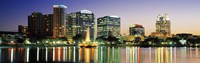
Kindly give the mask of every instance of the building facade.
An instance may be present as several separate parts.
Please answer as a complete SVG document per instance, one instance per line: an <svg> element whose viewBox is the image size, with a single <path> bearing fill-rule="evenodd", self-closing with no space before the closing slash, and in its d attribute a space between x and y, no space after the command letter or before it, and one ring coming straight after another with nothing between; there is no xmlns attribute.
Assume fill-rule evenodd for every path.
<svg viewBox="0 0 200 63"><path fill-rule="evenodd" d="M53 36L54 38L65 37L66 35L66 21L65 18L66 20L65 13L65 9L68 8L64 5L53 5Z"/></svg>
<svg viewBox="0 0 200 63"><path fill-rule="evenodd" d="M28 26L19 25L18 28L18 32L21 33L28 34Z"/></svg>
<svg viewBox="0 0 200 63"><path fill-rule="evenodd" d="M100 37L102 36L107 37L110 35L117 37L120 37L121 36L120 31L120 17L116 16L103 16L105 17L101 17L97 19L97 36Z"/></svg>
<svg viewBox="0 0 200 63"><path fill-rule="evenodd" d="M52 37L53 35L53 14L49 14L43 15L42 13L38 12L33 12L32 15L28 16L28 36L35 37ZM19 32L25 32L25 29L24 28L26 27L20 26L19 27Z"/></svg>
<svg viewBox="0 0 200 63"><path fill-rule="evenodd" d="M45 35L45 29L44 22L45 24L44 19L44 15L43 17L42 13L38 12L33 12L31 16L30 14L28 17L28 27L29 35L27 36L38 37L44 37Z"/></svg>
<svg viewBox="0 0 200 63"><path fill-rule="evenodd" d="M91 38L95 37L94 36L94 31L95 19L95 15L89 10L82 10L78 12L72 12L74 13L67 14L67 20L66 18L67 22L66 21L67 25L66 28L67 26L67 34L68 38L73 38L71 37L78 35L76 34L80 34L82 37L86 37L86 32L88 27L89 27L90 35Z"/></svg>
<svg viewBox="0 0 200 63"><path fill-rule="evenodd" d="M170 20L167 14L163 14L165 15L160 16L162 15L158 15L156 22L156 32L163 35L170 36L171 34L171 25Z"/></svg>
<svg viewBox="0 0 200 63"><path fill-rule="evenodd" d="M48 37L52 37L53 35L53 14L45 14L47 15L43 15L44 19L44 23L46 24L44 24L45 28L45 35Z"/></svg>
<svg viewBox="0 0 200 63"><path fill-rule="evenodd" d="M143 26L138 24L133 24L135 25L130 25L129 28L129 35L140 36L145 36L145 30Z"/></svg>

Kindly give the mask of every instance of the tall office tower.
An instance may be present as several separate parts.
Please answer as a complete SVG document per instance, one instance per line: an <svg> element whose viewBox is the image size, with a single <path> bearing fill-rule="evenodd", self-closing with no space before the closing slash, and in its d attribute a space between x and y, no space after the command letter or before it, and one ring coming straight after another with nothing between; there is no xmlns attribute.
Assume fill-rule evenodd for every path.
<svg viewBox="0 0 200 63"><path fill-rule="evenodd" d="M74 12L67 15L67 34L68 38L72 38L74 36L78 34L80 34L83 36L81 37L86 37L86 32L88 27L89 27L90 35L91 38L95 37L94 36L94 32L95 18L94 14L90 11L88 10L82 10L78 12Z"/></svg>
<svg viewBox="0 0 200 63"><path fill-rule="evenodd" d="M165 36L170 36L171 32L171 25L170 20L167 14L162 15L164 16L158 15L156 22L156 32L162 34L167 35Z"/></svg>
<svg viewBox="0 0 200 63"><path fill-rule="evenodd" d="M130 25L129 28L129 35L140 36L144 36L145 35L145 31L143 26L138 24L133 24L135 25Z"/></svg>
<svg viewBox="0 0 200 63"><path fill-rule="evenodd" d="M64 5L53 5L53 36L54 38L65 37L66 35L66 26L65 13L65 9L68 8Z"/></svg>
<svg viewBox="0 0 200 63"><path fill-rule="evenodd" d="M120 31L120 17L116 16L103 16L105 17L101 17L97 19L97 36L99 37L103 36L108 37L110 35L117 37L120 37L121 36Z"/></svg>
<svg viewBox="0 0 200 63"><path fill-rule="evenodd" d="M33 12L31 16L30 14L28 17L28 26L29 36L34 37L44 37L45 35L45 27L44 22L45 24L42 13L38 12Z"/></svg>
<svg viewBox="0 0 200 63"><path fill-rule="evenodd" d="M18 28L18 32L21 33L28 34L28 26L19 25Z"/></svg>
<svg viewBox="0 0 200 63"><path fill-rule="evenodd" d="M43 15L44 19L45 33L46 36L51 37L53 36L53 14L45 14L47 15Z"/></svg>

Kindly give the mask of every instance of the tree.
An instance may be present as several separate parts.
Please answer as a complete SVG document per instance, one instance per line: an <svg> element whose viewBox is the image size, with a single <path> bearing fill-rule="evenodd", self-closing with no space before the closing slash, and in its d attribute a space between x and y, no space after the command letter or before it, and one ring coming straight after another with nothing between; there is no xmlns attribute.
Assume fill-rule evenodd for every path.
<svg viewBox="0 0 200 63"><path fill-rule="evenodd" d="M111 43L112 45L114 41L116 45L117 44L120 42L118 41L119 39L114 36L108 36L107 39L107 41Z"/></svg>
<svg viewBox="0 0 200 63"><path fill-rule="evenodd" d="M150 46L148 42L140 42L138 45L142 47L147 47L151 46L151 44Z"/></svg>
<svg viewBox="0 0 200 63"><path fill-rule="evenodd" d="M100 36L102 37L97 37L96 39L99 43L103 43L108 40L107 39L105 36Z"/></svg>
<svg viewBox="0 0 200 63"><path fill-rule="evenodd" d="M17 42L21 44L22 43L24 42L24 39L18 38L17 37Z"/></svg>
<svg viewBox="0 0 200 63"><path fill-rule="evenodd" d="M176 45L174 46L182 46L182 45L179 41L180 39L176 37L172 37L171 40L173 43L174 44Z"/></svg>
<svg viewBox="0 0 200 63"><path fill-rule="evenodd" d="M135 37L134 43L135 42L137 45L140 41L141 43L141 38L139 37Z"/></svg>
<svg viewBox="0 0 200 63"><path fill-rule="evenodd" d="M60 39L58 40L67 41L69 40L65 37L61 37L62 38L58 38Z"/></svg>
<svg viewBox="0 0 200 63"><path fill-rule="evenodd" d="M200 44L200 38L197 39L197 44Z"/></svg>
<svg viewBox="0 0 200 63"><path fill-rule="evenodd" d="M82 42L82 35L80 34L75 35L77 36L72 37L72 38L76 43L77 44L79 43L77 42Z"/></svg>
<svg viewBox="0 0 200 63"><path fill-rule="evenodd" d="M62 37L58 39L65 42L67 42L68 45L68 39L66 37Z"/></svg>
<svg viewBox="0 0 200 63"><path fill-rule="evenodd" d="M186 40L189 41L187 42L193 46L195 46L197 43L197 39L190 38Z"/></svg>

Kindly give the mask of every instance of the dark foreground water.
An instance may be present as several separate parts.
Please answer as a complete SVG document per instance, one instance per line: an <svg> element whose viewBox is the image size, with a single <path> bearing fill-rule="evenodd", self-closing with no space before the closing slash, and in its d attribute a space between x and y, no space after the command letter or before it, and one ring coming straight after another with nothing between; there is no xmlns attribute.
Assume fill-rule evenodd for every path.
<svg viewBox="0 0 200 63"><path fill-rule="evenodd" d="M183 47L179 48L165 47L153 48L149 48L129 47L111 47L99 46L95 48L82 48L75 46L71 46L67 47L17 47L11 48L13 47L0 47L0 62L4 63L13 62L25 63L28 62L34 63L41 62L49 62L47 63L55 62L80 63L200 63L200 48L189 48Z"/></svg>

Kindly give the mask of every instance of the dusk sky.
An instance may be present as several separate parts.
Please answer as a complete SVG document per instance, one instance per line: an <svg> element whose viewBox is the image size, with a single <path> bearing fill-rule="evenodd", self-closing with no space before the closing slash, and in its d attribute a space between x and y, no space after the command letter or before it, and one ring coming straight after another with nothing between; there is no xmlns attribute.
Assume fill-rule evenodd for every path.
<svg viewBox="0 0 200 63"><path fill-rule="evenodd" d="M166 13L169 15L171 22L171 31L173 34L180 33L191 33L200 35L200 0L1 0L0 5L0 31L17 31L18 27L18 25L27 25L28 21L28 15L31 15L32 12L41 12L44 14L52 14L53 12L53 5L56 4L62 4L67 6L66 13L76 12L81 10L83 9L87 9L91 11L95 14L96 18L103 17L101 16L113 15L120 16L121 18L121 34L128 33L128 26L132 24L140 24L144 26L146 35L148 35L152 32L154 32L156 28L155 29L156 18L158 14L162 14Z"/></svg>

